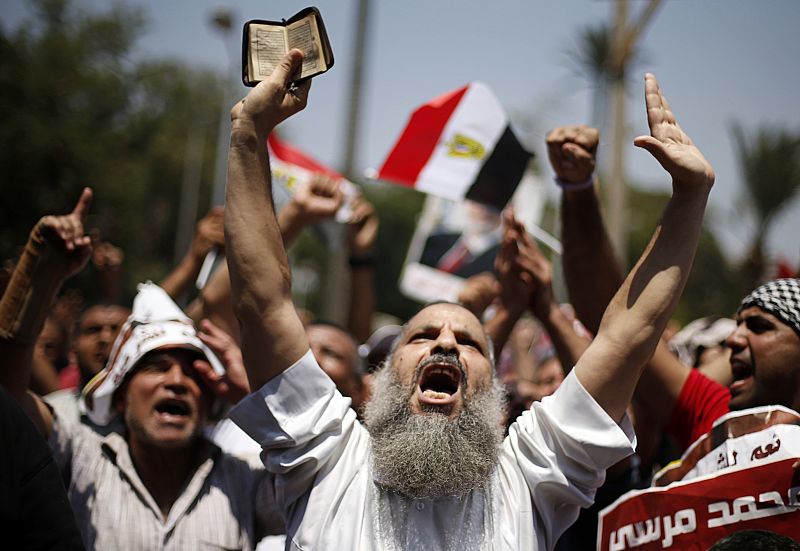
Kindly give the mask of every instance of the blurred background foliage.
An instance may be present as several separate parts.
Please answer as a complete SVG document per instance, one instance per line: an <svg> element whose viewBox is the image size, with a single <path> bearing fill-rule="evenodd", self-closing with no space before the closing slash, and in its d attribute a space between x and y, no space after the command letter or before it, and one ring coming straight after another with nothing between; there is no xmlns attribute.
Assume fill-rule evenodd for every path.
<svg viewBox="0 0 800 551"><path fill-rule="evenodd" d="M97 229L102 238L124 249L125 299L133 297L136 282L162 278L175 263L175 238L189 133L204 132L199 205L210 205L219 108L223 95L225 76L167 59L134 60L131 53L135 43L145 37L148 27L146 15L117 3L103 11L86 12L71 0L34 0L36 17L15 29L0 28L0 107L4 119L0 129L0 168L4 199L0 205L0 259L14 258L32 226L43 214L68 212L84 185L96 190L89 226ZM766 128L751 137L735 125L733 132L748 185L742 201L753 209L759 226L753 241L753 258L761 254L761 265L734 265L723 254L712 231L704 230L694 269L676 316L681 323L708 314L731 315L746 288L771 275L760 251L775 212L797 192L800 179L799 136ZM405 319L418 305L399 294L397 282L424 196L403 187L369 183L365 187L366 196L376 207L381 220L377 246L376 282L378 310ZM653 231L668 196L631 185L629 242L626 258L636 260ZM305 307L320 311L329 247L311 235L305 235L291 253L296 265L316 271L318 283L304 301ZM607 30L586 29L586 50L599 50L579 67L602 88L602 48L607 47ZM69 285L80 288L88 301L96 299L97 288L90 269ZM557 209L551 203L542 224L549 232L558 234ZM594 110L602 120L602 98ZM772 181L787 183L776 192ZM197 218L208 210L201 206Z"/></svg>
<svg viewBox="0 0 800 551"><path fill-rule="evenodd" d="M168 60L131 61L129 54L134 43L145 35L147 24L143 14L118 4L101 13L85 13L68 0L35 0L37 17L14 30L0 29L0 107L4 120L0 128L0 172L3 176L3 200L0 209L0 255L11 258L26 239L28 231L43 214L69 211L85 185L96 191L89 226L99 230L101 238L123 248L125 255L126 298L132 297L135 282L162 277L171 266L185 150L190 122L208 118L208 123L194 127L212 137L216 128L216 115L221 98L221 80L217 74ZM205 170L201 184L201 205L209 202L212 171ZM90 274L83 274L77 283L89 300L95 298ZM208 139L203 154L205 166L213 167L215 140Z"/></svg>

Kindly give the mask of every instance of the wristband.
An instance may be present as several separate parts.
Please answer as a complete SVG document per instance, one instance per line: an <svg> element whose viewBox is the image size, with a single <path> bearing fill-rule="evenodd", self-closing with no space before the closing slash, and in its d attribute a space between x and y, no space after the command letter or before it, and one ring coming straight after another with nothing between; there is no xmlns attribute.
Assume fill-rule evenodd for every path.
<svg viewBox="0 0 800 551"><path fill-rule="evenodd" d="M555 183L565 191L575 191L584 190L592 187L595 181L593 173L586 181L582 182L569 182L557 177L554 178Z"/></svg>
<svg viewBox="0 0 800 551"><path fill-rule="evenodd" d="M42 266L45 249L45 244L41 221L34 228L30 235L29 239L0 301L0 337L12 341L29 344L35 342L41 329L45 314L35 307L35 303L32 299L36 291L43 292L35 287L51 287L51 285L37 285L36 278L49 270Z"/></svg>

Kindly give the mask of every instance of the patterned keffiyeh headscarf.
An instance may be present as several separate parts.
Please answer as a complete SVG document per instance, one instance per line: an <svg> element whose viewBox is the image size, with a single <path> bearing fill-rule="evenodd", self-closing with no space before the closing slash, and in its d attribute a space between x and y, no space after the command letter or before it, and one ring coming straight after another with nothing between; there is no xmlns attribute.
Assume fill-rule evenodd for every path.
<svg viewBox="0 0 800 551"><path fill-rule="evenodd" d="M756 306L776 317L794 329L796 333L800 336L800 279L779 279L771 281L759 287L743 299L739 308L739 312L748 307Z"/></svg>

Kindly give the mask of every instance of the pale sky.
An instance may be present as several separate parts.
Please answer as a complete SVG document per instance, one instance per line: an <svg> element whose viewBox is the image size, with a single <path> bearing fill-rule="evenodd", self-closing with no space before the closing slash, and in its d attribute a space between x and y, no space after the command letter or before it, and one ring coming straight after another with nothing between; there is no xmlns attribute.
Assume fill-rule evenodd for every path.
<svg viewBox="0 0 800 551"><path fill-rule="evenodd" d="M362 169L380 166L415 106L476 79L487 83L500 99L529 147L544 160L544 135L553 125L590 122L591 89L576 76L565 52L574 45L582 27L611 19L613 3L607 0L520 1L388 1L372 2L358 166ZM742 183L728 128L734 119L751 131L766 123L800 131L797 93L800 88L800 32L800 3L795 0L665 0L642 40L645 61L640 70L656 73L681 125L714 165L718 177L711 199L710 220L727 253L737 256L749 240L752 226L740 201ZM225 2L221 0L125 0L123 4L141 7L150 21L148 33L139 41L135 55L178 58L192 64L224 69L229 62L222 39L208 24L210 13L221 4L233 9L238 20L231 37L237 73L243 20L288 18L307 4L285 0ZM308 109L285 125L293 143L335 168L341 168L355 22L356 0L318 0L335 53L335 67L314 80ZM800 200L796 199L776 222L769 241L770 251L788 258L796 266L800 261ZM665 173L648 153L631 147L626 150L628 179L666 192L670 186ZM627 110L631 138L647 131L641 84L630 88ZM14 27L29 11L23 0L2 0L0 20L5 28ZM78 5L105 8L110 2L86 0ZM610 144L603 138L600 154L609 153ZM631 10L638 12L645 2L633 1Z"/></svg>

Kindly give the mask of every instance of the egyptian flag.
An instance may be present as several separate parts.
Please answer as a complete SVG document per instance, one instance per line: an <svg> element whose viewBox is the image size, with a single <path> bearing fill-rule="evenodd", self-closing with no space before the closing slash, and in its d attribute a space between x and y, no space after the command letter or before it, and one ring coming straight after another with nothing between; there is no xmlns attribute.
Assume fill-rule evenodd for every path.
<svg viewBox="0 0 800 551"><path fill-rule="evenodd" d="M320 173L335 179L342 179L343 175L323 165L295 147L279 139L276 133L272 131L267 138L267 148L269 153L271 170L273 177L288 188L292 193L297 183L309 179L314 173Z"/></svg>
<svg viewBox="0 0 800 551"><path fill-rule="evenodd" d="M440 96L415 110L402 134L375 177L417 189L423 192L453 200L469 199L502 209L513 194L532 155L524 149L510 128L509 121L497 98L484 83L474 82L466 86Z"/></svg>
<svg viewBox="0 0 800 551"><path fill-rule="evenodd" d="M283 187L290 195L294 194L297 185L309 181L314 174L322 174L341 182L340 188L344 195L344 202L333 218L338 222L348 222L352 215L351 203L353 199L359 192L357 186L345 178L339 173L320 163L297 148L279 139L276 133L272 131L267 138L267 147L270 158L270 166L273 183ZM279 199L287 200L288 196ZM272 190L276 190L275 185Z"/></svg>

